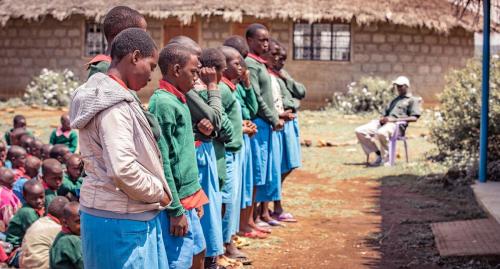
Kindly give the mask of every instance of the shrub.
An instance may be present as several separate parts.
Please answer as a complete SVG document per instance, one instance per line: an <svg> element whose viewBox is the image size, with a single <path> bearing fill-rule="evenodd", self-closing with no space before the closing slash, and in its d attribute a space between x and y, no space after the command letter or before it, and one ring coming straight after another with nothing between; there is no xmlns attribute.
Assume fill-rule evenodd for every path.
<svg viewBox="0 0 500 269"><path fill-rule="evenodd" d="M353 82L348 85L348 91L344 93L335 93L332 104L333 108L345 114L351 114L367 112L374 112L383 113L386 107L395 96L394 89L391 82L378 77L363 77L357 82Z"/></svg>
<svg viewBox="0 0 500 269"><path fill-rule="evenodd" d="M70 97L71 93L79 86L79 82L72 71L66 69L61 72L50 70L43 68L39 76L34 77L27 87L23 100L27 105L36 105L56 107L63 107L69 105Z"/></svg>
<svg viewBox="0 0 500 269"><path fill-rule="evenodd" d="M439 109L434 113L434 119L431 125L431 139L437 146L441 158L446 160L453 166L463 170L469 170L468 176L474 176L477 172L477 166L479 147L481 96L481 63L477 60L472 60L462 69L451 71L446 77L446 83L444 91L439 97L440 105ZM493 57L491 61L490 87L489 138L489 145L488 152L490 161L498 160L500 157L500 123L500 91L499 87L500 79L500 62L498 57Z"/></svg>

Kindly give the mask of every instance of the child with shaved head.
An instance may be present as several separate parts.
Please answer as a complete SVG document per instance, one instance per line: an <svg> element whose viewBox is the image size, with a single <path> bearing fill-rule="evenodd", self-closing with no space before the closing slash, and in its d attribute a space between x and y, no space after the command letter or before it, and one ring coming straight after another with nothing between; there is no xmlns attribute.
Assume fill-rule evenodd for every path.
<svg viewBox="0 0 500 269"><path fill-rule="evenodd" d="M77 200L79 196L81 186L83 182L82 174L83 172L83 162L81 156L75 154L70 157L67 162L66 169L66 173L64 174L64 178L61 186L58 190L58 194L62 196L66 196L72 200Z"/></svg>
<svg viewBox="0 0 500 269"><path fill-rule="evenodd" d="M23 148L19 146L14 145L9 148L9 149L7 153L7 159L10 165L6 165L6 167L12 168L14 172L16 179L15 177L16 180L20 178L25 176L25 162L27 154L26 150Z"/></svg>
<svg viewBox="0 0 500 269"><path fill-rule="evenodd" d="M69 148L65 145L61 144L55 144L51 149L48 158L56 159L57 160L62 164L64 165L65 164L65 160L64 158L66 154L70 153L70 152Z"/></svg>
<svg viewBox="0 0 500 269"><path fill-rule="evenodd" d="M24 195L26 202L23 207L18 210L10 222L6 234L7 234L6 241L14 246L14 248L18 248L21 244L27 229L38 219L45 214L45 193L42 184L37 180L29 180L24 185L23 197Z"/></svg>
<svg viewBox="0 0 500 269"><path fill-rule="evenodd" d="M23 187L26 181L27 181L31 179L38 179L39 174L42 162L41 161L41 160L36 157L32 156L28 156L26 159L25 164L25 175L22 177L17 179L13 185L13 190L16 195L21 201L23 203L25 203L25 200L23 196Z"/></svg>
<svg viewBox="0 0 500 269"><path fill-rule="evenodd" d="M0 167L4 167L5 165L7 153L7 146L5 142L1 140L0 141Z"/></svg>
<svg viewBox="0 0 500 269"><path fill-rule="evenodd" d="M26 125L27 125L25 116L21 115L15 115L13 119L13 128L12 128L5 132L4 137L4 139L7 144L8 145L12 145L11 136L12 138L12 132L16 129L24 129L25 131Z"/></svg>
<svg viewBox="0 0 500 269"><path fill-rule="evenodd" d="M68 268L83 269L84 267L82 252L82 245L80 237L80 221L79 206L78 202L70 202L64 206L62 220L62 230L55 239L50 250L50 269L64 269Z"/></svg>
<svg viewBox="0 0 500 269"><path fill-rule="evenodd" d="M60 119L61 125L57 128L52 131L50 138L49 143L53 145L57 145L59 144L66 145L71 153L75 153L78 146L78 135L76 131L71 129L70 124L69 118L68 114L63 114Z"/></svg>
<svg viewBox="0 0 500 269"><path fill-rule="evenodd" d="M62 183L63 177L63 168L61 164L58 160L54 159L47 159L43 161L42 168L42 179L44 183L45 187L45 204L47 208L50 203L58 194L57 192L60 187Z"/></svg>
<svg viewBox="0 0 500 269"><path fill-rule="evenodd" d="M15 178L14 173L9 169L2 167L0 170L0 216L1 228L0 232L5 232L5 230L8 226L10 221L14 215L22 205L18 197L14 193L12 189Z"/></svg>
<svg viewBox="0 0 500 269"><path fill-rule="evenodd" d="M106 73L110 67L111 61L111 45L116 36L125 29L134 28L138 28L146 30L147 26L147 23L145 19L138 11L126 6L117 6L109 10L104 19L103 24L103 29L107 44L107 48L105 54L100 54L94 57L88 64L88 68L89 72L88 77L89 78L96 73Z"/></svg>
<svg viewBox="0 0 500 269"><path fill-rule="evenodd" d="M56 237L61 230L61 226L64 208L69 201L66 197L58 196L53 199L48 208L48 214L34 222L26 232L22 245L22 251L20 261L20 268L32 268L49 269L49 255L50 249Z"/></svg>
<svg viewBox="0 0 500 269"><path fill-rule="evenodd" d="M38 158L41 158L42 156L42 149L44 145L42 141L38 139L34 139L30 146L30 152L28 152L29 154Z"/></svg>

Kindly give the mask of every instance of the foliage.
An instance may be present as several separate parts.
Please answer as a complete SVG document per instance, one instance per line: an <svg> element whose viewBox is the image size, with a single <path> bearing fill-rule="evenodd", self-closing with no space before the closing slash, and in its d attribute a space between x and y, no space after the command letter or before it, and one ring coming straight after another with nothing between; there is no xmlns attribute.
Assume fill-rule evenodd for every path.
<svg viewBox="0 0 500 269"><path fill-rule="evenodd" d="M69 106L70 97L71 93L78 87L80 83L77 79L72 71L66 69L61 72L51 70L43 68L39 76L34 77L27 87L23 100L27 105L35 105L57 107Z"/></svg>
<svg viewBox="0 0 500 269"><path fill-rule="evenodd" d="M471 60L463 69L451 71L446 78L446 83L444 91L440 96L440 107L434 114L434 119L431 125L431 139L437 146L440 157L448 161L452 166L457 167L462 170L469 170L468 176L474 176L477 171L477 166L479 146L481 103L481 63L477 60ZM492 57L491 64L490 84L489 143L488 153L490 162L500 158L500 125L496 124L500 121L500 60L496 57Z"/></svg>
<svg viewBox="0 0 500 269"><path fill-rule="evenodd" d="M332 104L333 108L345 114L353 114L365 112L374 112L383 113L388 104L394 97L394 90L391 82L378 77L363 77L357 82L353 82L348 85L348 91L344 93L335 93Z"/></svg>

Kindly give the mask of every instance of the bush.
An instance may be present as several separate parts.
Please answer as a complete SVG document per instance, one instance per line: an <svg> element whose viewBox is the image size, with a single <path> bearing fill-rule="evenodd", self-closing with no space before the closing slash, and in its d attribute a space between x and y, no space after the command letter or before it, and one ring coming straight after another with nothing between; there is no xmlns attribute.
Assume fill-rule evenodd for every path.
<svg viewBox="0 0 500 269"><path fill-rule="evenodd" d="M434 119L431 125L431 139L437 146L439 153L439 157L446 160L453 166L463 170L469 170L468 175L474 177L477 172L477 166L479 147L481 96L481 63L477 60L472 60L462 69L453 71L446 76L446 83L444 91L439 97L440 103L440 108L434 114ZM489 146L488 150L489 156L489 161L494 161L500 159L500 124L500 91L499 87L500 79L500 62L498 57L493 57L491 61L490 88L490 97Z"/></svg>
<svg viewBox="0 0 500 269"><path fill-rule="evenodd" d="M79 86L79 82L72 71L66 69L61 72L50 70L43 68L39 76L33 78L27 87L23 100L28 105L36 105L56 107L63 107L69 105L70 97L71 93Z"/></svg>
<svg viewBox="0 0 500 269"><path fill-rule="evenodd" d="M359 82L353 82L348 85L348 91L345 93L335 93L332 104L333 108L345 114L351 114L367 112L367 113L372 112L384 113L386 107L395 96L394 89L391 81L388 81L378 77L362 77Z"/></svg>

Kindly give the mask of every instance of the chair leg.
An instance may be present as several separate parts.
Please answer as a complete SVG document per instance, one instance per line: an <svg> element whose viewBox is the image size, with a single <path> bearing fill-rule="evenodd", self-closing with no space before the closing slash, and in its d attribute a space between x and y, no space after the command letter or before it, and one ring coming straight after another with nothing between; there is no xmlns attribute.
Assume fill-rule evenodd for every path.
<svg viewBox="0 0 500 269"><path fill-rule="evenodd" d="M405 153L406 159L407 164L409 161L408 146L407 142L408 141L404 140Z"/></svg>
<svg viewBox="0 0 500 269"><path fill-rule="evenodd" d="M369 154L366 154L366 164L369 164Z"/></svg>
<svg viewBox="0 0 500 269"><path fill-rule="evenodd" d="M394 165L396 156L396 145L397 141L393 139L391 139L391 141L389 143L389 163L392 167Z"/></svg>

